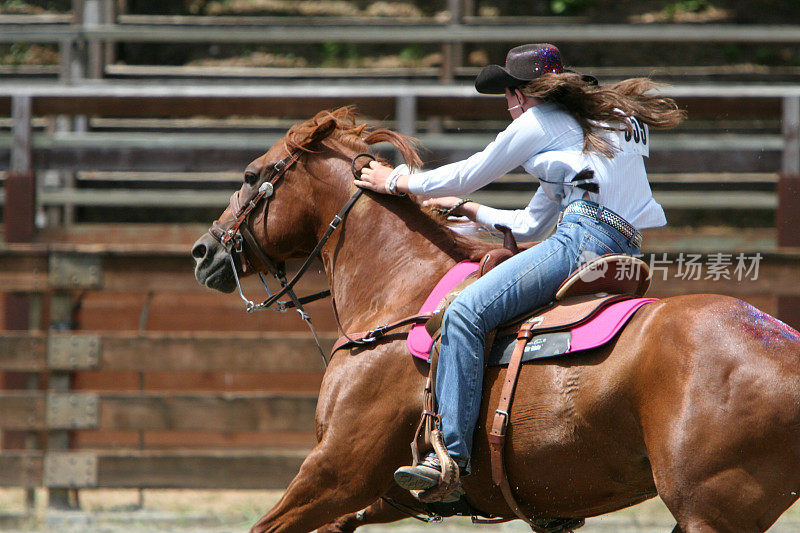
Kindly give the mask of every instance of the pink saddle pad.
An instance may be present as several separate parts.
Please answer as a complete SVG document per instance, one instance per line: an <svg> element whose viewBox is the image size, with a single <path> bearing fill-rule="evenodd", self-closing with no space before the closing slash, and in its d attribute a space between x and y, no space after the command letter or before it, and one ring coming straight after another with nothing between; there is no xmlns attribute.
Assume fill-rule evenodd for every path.
<svg viewBox="0 0 800 533"><path fill-rule="evenodd" d="M470 274L478 270L480 263L463 261L454 266L438 283L420 309L419 313L429 313L434 311L442 300L460 283ZM425 328L425 323L413 325L407 338L407 346L410 352L416 357L428 361L433 340Z"/></svg>
<svg viewBox="0 0 800 533"><path fill-rule="evenodd" d="M611 340L637 310L644 305L657 300L656 298L635 298L612 304L603 309L599 314L589 321L572 329L570 347L567 353L596 348Z"/></svg>
<svg viewBox="0 0 800 533"><path fill-rule="evenodd" d="M600 347L608 342L619 332L638 309L657 299L651 298L633 298L611 304L603 309L588 322L567 330L536 333L526 345L522 357L523 363L539 359L559 356ZM516 345L516 334L497 338L489 351L486 361L488 366L503 366L509 363Z"/></svg>

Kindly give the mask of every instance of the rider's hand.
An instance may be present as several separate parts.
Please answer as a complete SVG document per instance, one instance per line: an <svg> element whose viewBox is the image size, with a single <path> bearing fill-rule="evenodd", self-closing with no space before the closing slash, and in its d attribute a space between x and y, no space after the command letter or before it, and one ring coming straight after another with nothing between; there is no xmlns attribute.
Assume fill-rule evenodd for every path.
<svg viewBox="0 0 800 533"><path fill-rule="evenodd" d="M393 168L376 161L370 161L370 163L362 168L360 179L355 179L354 184L359 187L377 192L387 194L386 183L388 176L392 173Z"/></svg>
<svg viewBox="0 0 800 533"><path fill-rule="evenodd" d="M474 220L478 205L474 202L470 201L463 203L460 197L447 196L427 199L423 203L424 206L430 207L440 212L453 216L465 216ZM461 203L461 205L453 211L453 207Z"/></svg>
<svg viewBox="0 0 800 533"><path fill-rule="evenodd" d="M424 206L443 211L446 210L451 209L457 204L461 201L461 198L453 196L442 197L430 198L424 201L423 204Z"/></svg>

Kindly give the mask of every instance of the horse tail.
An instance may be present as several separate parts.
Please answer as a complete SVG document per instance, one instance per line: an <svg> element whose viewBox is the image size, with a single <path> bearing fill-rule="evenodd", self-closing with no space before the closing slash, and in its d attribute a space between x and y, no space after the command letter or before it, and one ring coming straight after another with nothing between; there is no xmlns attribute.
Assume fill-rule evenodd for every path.
<svg viewBox="0 0 800 533"><path fill-rule="evenodd" d="M422 167L422 161L417 150L419 143L418 139L408 136L386 129L378 129L368 134L363 140L369 145L375 144L379 142L388 142L397 148L400 152L408 166L415 170Z"/></svg>

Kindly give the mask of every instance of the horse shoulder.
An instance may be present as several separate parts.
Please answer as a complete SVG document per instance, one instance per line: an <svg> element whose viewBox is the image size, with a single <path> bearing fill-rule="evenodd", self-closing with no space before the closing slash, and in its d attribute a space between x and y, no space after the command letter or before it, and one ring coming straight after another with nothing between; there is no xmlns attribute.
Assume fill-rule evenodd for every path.
<svg viewBox="0 0 800 533"><path fill-rule="evenodd" d="M332 359L323 377L318 398L315 420L318 440L322 440L331 427L338 431L351 431L363 434L367 428L379 428L388 434L394 431L406 433L418 420L423 402L422 398L428 365L409 354L404 340L385 343L366 349L340 350Z"/></svg>

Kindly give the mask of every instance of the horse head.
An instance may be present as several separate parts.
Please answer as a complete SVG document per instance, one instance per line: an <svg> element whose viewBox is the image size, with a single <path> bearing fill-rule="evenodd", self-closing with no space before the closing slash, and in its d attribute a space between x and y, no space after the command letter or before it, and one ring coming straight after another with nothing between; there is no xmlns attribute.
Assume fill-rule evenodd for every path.
<svg viewBox="0 0 800 533"><path fill-rule="evenodd" d="M352 182L353 173L370 160L355 157L368 150L369 145L382 141L391 142L411 165L420 166L420 161L410 139L389 130L367 131L366 124L357 124L352 108L345 107L330 111L324 111L307 121L295 125L265 153L247 166L240 189L233 194L230 204L208 231L193 244L192 253L195 260L195 276L199 283L222 292L233 292L236 288L236 277L257 272L283 273L283 263L289 259L307 256L313 252L330 221L356 190Z"/></svg>

